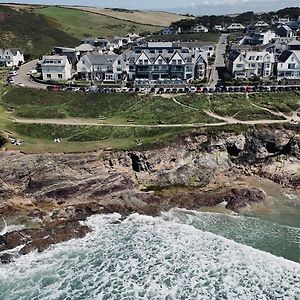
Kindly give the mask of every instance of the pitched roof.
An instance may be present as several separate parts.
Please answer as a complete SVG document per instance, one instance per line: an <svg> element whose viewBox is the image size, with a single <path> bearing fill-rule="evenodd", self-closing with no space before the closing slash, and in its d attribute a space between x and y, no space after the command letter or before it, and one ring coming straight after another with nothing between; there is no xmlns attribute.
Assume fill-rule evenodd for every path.
<svg viewBox="0 0 300 300"><path fill-rule="evenodd" d="M85 52L92 51L96 48L95 47L89 44L82 44L74 49L77 51Z"/></svg>
<svg viewBox="0 0 300 300"><path fill-rule="evenodd" d="M296 40L293 40L286 45L291 46L299 46L300 45L300 41Z"/></svg>
<svg viewBox="0 0 300 300"><path fill-rule="evenodd" d="M65 66L68 60L67 56L55 55L46 55L42 57L42 64L48 64L52 65L52 64L56 66ZM48 61L56 61L56 63L50 62L46 63L45 61L47 60ZM57 61L60 61L60 63L57 63Z"/></svg>
<svg viewBox="0 0 300 300"><path fill-rule="evenodd" d="M229 61L233 62L238 58L241 53L237 51L235 51L235 50L231 52L228 58Z"/></svg>
<svg viewBox="0 0 300 300"><path fill-rule="evenodd" d="M22 55L22 51L18 48L11 48L9 49L13 55L17 55L18 50Z"/></svg>
<svg viewBox="0 0 300 300"><path fill-rule="evenodd" d="M284 51L278 58L278 62L284 62L291 56L293 52L288 50Z"/></svg>
<svg viewBox="0 0 300 300"><path fill-rule="evenodd" d="M112 65L116 60L119 56L120 55L110 55L92 54L87 54L86 57L88 58L92 65Z"/></svg>

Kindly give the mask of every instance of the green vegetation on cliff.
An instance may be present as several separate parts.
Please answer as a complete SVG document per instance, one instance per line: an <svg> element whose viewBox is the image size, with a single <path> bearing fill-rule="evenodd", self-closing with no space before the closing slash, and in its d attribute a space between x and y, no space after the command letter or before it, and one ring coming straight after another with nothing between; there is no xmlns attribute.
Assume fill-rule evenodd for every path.
<svg viewBox="0 0 300 300"><path fill-rule="evenodd" d="M290 116L300 108L300 92L274 93L236 94L232 95L216 94L176 95L167 98L159 96L128 94L90 94L48 91L25 88L10 88L2 97L0 124L3 130L10 131L27 142L19 148L26 152L63 151L85 151L99 148L132 149L138 146L136 140L141 139L144 146L163 142L167 139L176 138L184 133L188 133L194 130L206 130L210 132L227 131L239 131L255 124L251 122L240 124L241 121L259 120L257 127L268 123L272 124L287 119L280 112ZM63 138L63 143L58 144L52 143L55 137ZM14 107L14 112L8 114L5 107ZM18 123L11 122L12 118L24 118ZM221 126L227 123L227 118L229 125ZM284 95L285 101L281 100Z"/></svg>
<svg viewBox="0 0 300 300"><path fill-rule="evenodd" d="M60 24L51 20L43 15L38 14L31 10L17 10L0 4L0 48L4 47L8 48L13 47L17 47L23 49L26 55L33 57L38 57L50 51L54 46L61 45L68 47L77 45L80 41L75 37L68 34L60 29Z"/></svg>

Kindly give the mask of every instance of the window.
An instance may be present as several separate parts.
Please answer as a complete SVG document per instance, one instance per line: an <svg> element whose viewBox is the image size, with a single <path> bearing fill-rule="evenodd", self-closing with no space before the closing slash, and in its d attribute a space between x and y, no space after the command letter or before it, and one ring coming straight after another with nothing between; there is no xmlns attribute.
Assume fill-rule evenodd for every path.
<svg viewBox="0 0 300 300"><path fill-rule="evenodd" d="M158 59L158 64L161 65L163 64L163 60L162 59Z"/></svg>
<svg viewBox="0 0 300 300"><path fill-rule="evenodd" d="M141 58L139 61L140 66L141 65L143 64L143 60Z"/></svg>
<svg viewBox="0 0 300 300"><path fill-rule="evenodd" d="M288 64L288 69L295 69L296 64Z"/></svg>
<svg viewBox="0 0 300 300"><path fill-rule="evenodd" d="M176 59L172 60L172 65L176 65L176 60L174 60Z"/></svg>
<svg viewBox="0 0 300 300"><path fill-rule="evenodd" d="M148 60L144 60L144 65L148 65L149 63L149 61Z"/></svg>
<svg viewBox="0 0 300 300"><path fill-rule="evenodd" d="M178 65L182 65L182 60L180 58L178 61Z"/></svg>
<svg viewBox="0 0 300 300"><path fill-rule="evenodd" d="M63 75L62 74L58 74L58 78L61 79L63 78Z"/></svg>
<svg viewBox="0 0 300 300"><path fill-rule="evenodd" d="M48 74L46 75L47 79L51 79L51 74Z"/></svg>
<svg viewBox="0 0 300 300"><path fill-rule="evenodd" d="M266 64L265 65L266 68L270 68L270 63L268 63Z"/></svg>
<svg viewBox="0 0 300 300"><path fill-rule="evenodd" d="M118 61L118 65L121 65L121 61L119 59Z"/></svg>

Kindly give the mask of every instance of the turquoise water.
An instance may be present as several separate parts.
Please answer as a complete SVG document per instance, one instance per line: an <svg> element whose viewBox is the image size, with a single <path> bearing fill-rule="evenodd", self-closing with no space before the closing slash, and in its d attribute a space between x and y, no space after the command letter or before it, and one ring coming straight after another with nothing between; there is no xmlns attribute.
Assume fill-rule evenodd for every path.
<svg viewBox="0 0 300 300"><path fill-rule="evenodd" d="M122 217L117 214L92 216L85 223L94 230L83 239L70 241L53 247L44 253L32 253L22 257L12 264L0 267L0 300L17 300L33 299L40 300L63 299L61 300L104 299L114 300L159 299L171 300L176 299L216 299L221 300L230 299L300 299L299 229L295 226L286 225L264 217L256 212L246 210L242 216L221 214L210 212L199 212L180 210L173 210L155 218L135 214L119 224L114 223Z"/></svg>

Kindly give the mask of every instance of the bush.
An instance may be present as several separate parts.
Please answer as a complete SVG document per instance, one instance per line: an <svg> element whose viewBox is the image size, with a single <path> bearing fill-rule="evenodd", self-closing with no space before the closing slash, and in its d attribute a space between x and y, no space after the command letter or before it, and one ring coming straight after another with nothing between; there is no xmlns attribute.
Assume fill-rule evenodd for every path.
<svg viewBox="0 0 300 300"><path fill-rule="evenodd" d="M0 136L0 148L4 146L7 142L6 138L1 135Z"/></svg>

